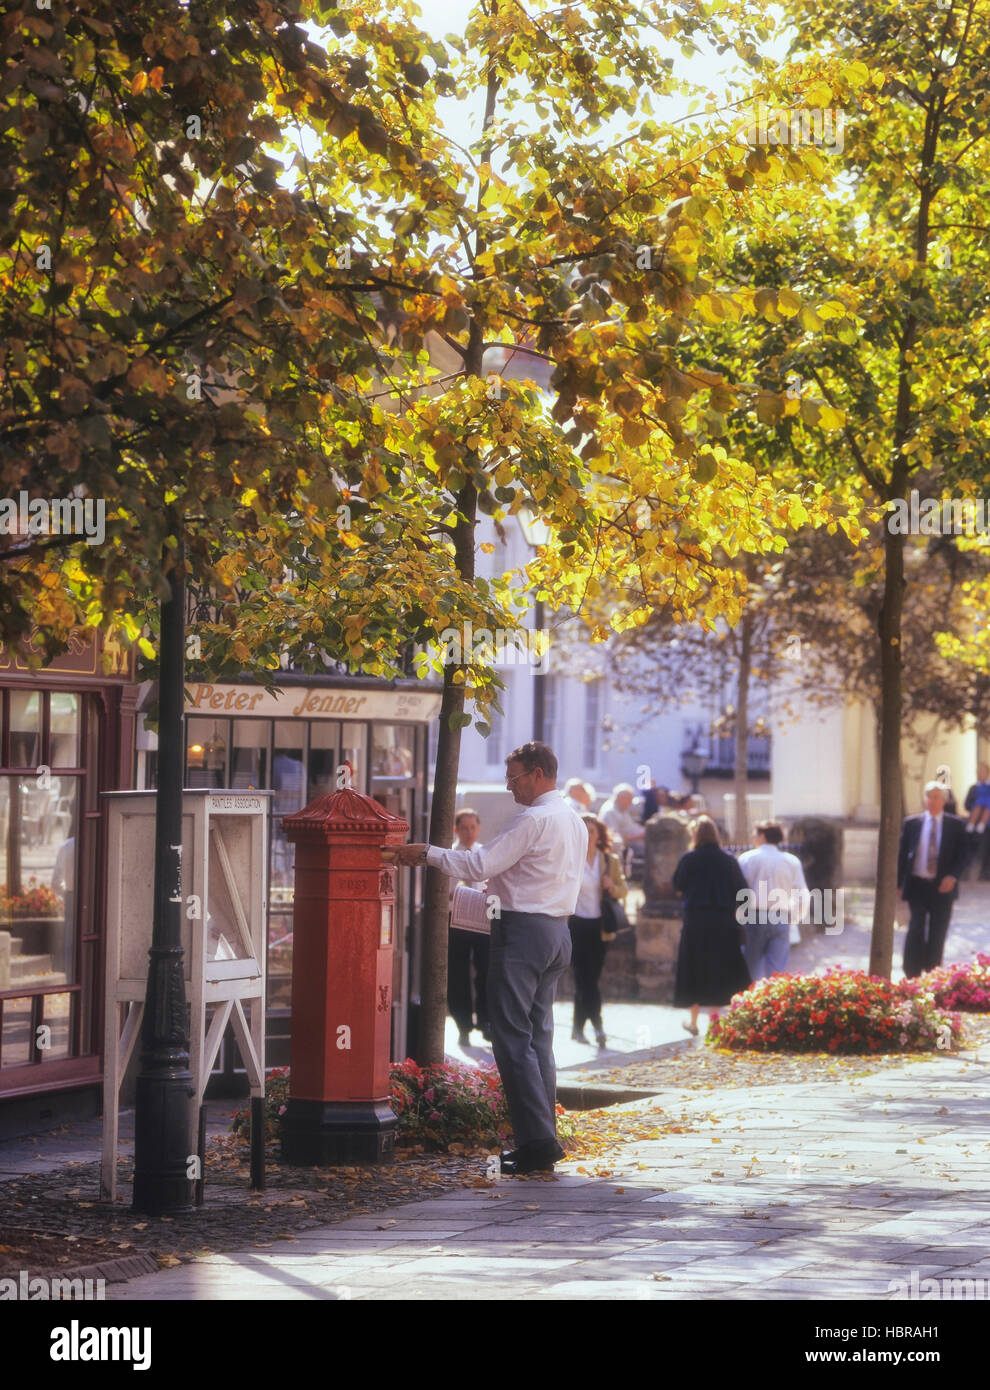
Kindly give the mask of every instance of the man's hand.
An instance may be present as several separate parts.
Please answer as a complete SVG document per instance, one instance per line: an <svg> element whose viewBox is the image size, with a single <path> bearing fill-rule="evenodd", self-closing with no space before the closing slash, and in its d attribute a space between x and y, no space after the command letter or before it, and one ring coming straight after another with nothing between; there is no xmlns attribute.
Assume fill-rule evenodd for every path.
<svg viewBox="0 0 990 1390"><path fill-rule="evenodd" d="M383 862L392 863L408 866L424 865L426 861L426 851L428 847L426 844L408 844L403 846L386 847L382 852Z"/></svg>
<svg viewBox="0 0 990 1390"><path fill-rule="evenodd" d="M957 884L957 880L954 876L946 875L939 884L938 889L939 893L947 893L953 891Z"/></svg>

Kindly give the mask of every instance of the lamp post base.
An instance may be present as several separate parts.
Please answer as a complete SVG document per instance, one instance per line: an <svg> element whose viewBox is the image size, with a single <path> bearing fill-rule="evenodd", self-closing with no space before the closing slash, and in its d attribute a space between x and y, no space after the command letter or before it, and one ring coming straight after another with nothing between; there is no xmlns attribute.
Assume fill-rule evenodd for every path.
<svg viewBox="0 0 990 1390"><path fill-rule="evenodd" d="M191 1073L187 1070L164 1075L142 1073L137 1079L135 1105L135 1168L131 1209L136 1213L155 1215L192 1210L195 1203L195 1183L190 1179L191 1160L199 1156L186 1153L188 1147L190 1098L194 1091Z"/></svg>
<svg viewBox="0 0 990 1390"><path fill-rule="evenodd" d="M328 1166L358 1163L384 1163L393 1160L397 1119L387 1101L358 1101L336 1102L290 1098L282 1123L281 1156L285 1163L303 1166Z"/></svg>

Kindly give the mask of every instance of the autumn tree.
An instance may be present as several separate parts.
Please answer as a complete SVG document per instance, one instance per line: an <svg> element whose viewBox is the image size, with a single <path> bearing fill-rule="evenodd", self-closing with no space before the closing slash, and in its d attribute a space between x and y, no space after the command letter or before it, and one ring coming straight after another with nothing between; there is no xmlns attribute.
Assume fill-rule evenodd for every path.
<svg viewBox="0 0 990 1390"><path fill-rule="evenodd" d="M296 163L340 245L327 282L343 317L367 333L383 314L396 327L376 369L389 410L387 454L361 484L369 502L350 561L359 563L372 524L395 512L425 527L458 582L483 587L474 577L477 520L528 512L548 522L550 538L526 574L536 599L576 610L611 577L638 577L651 605L667 605L682 617L738 617L742 583L721 556L782 546L789 527L830 514L824 490L803 483L806 500L714 439L710 419L725 407L725 378L717 371L682 371L680 341L699 322L739 321L759 310L752 288L723 284L717 272L734 237L730 220L748 209L756 219L768 178L796 185L811 176L805 150L790 151L784 172L738 141L708 137L652 119L651 100L676 88L660 38L691 52L695 35L723 37L712 20L650 3L633 12L608 0L562 8L489 0L474 10L463 37L435 41L409 27L395 48L411 91L401 93L402 137L435 174L431 185L408 189L393 161L367 141L366 172L355 190L349 164L322 150ZM445 686L429 839L451 842L460 730L475 711L482 725L498 685L483 659L442 664L424 650L419 669L442 669ZM429 870L426 891L421 1062L442 1057L447 884ZM358 105L378 113L395 98L379 81L380 28L361 11L331 20L348 62L341 74ZM443 132L432 103L439 92L464 101L480 89L485 100L478 138L465 150ZM492 375L486 353L507 347L550 364L551 401L544 403L532 386ZM416 607L395 610L420 635L465 616L456 588L420 590ZM404 364L432 339L443 343L448 361L410 380ZM735 39L751 53L768 20L732 12ZM394 634L366 626L361 643L385 651ZM342 146L362 140L360 125Z"/></svg>
<svg viewBox="0 0 990 1390"><path fill-rule="evenodd" d="M912 577L905 561L910 538L891 523L893 505L905 505L913 487L924 496L971 495L985 486L988 335L982 161L990 83L987 65L988 15L980 3L953 3L947 10L921 3L850 2L823 11L802 2L784 6L796 34L791 58L804 65L812 54L827 73L807 94L807 108L844 116L843 140L819 151L819 194L796 201L781 197L739 248L741 266L762 265L759 307L766 321L762 335L740 334L734 363L738 428L748 432L754 415L777 459L788 449L795 465L831 492L844 489L860 498L864 517L884 523L874 532L883 587L875 637L880 683L882 804L871 970L887 975L891 965L901 778L900 757L904 702L905 590ZM763 135L766 157L775 164L794 143L789 109ZM826 444L815 430L826 410L828 424L841 423ZM842 98L831 73L854 80L855 92Z"/></svg>
<svg viewBox="0 0 990 1390"><path fill-rule="evenodd" d="M300 664L318 668L329 657L357 660L347 597L365 581L345 563L384 448L383 414L368 397L377 354L367 332L327 289L326 263L340 246L332 223L285 174L293 159L283 132L304 110L310 134L335 149L352 130L394 166L409 189L430 176L417 153L392 131L386 102L377 113L352 105L325 49L307 33L294 3L227 3L59 4L43 10L30 2L5 8L0 240L0 477L5 495L86 496L106 507L106 539L89 545L69 533L0 536L0 639L14 642L33 629L42 652L54 651L73 625L109 623L140 644L153 674L156 613L181 528L187 572L202 603L189 648L194 668L215 676L252 672L271 682L285 650ZM414 523L378 516L378 615L409 604L401 569L409 552L417 554L417 583L450 582ZM398 76L383 28L379 81L386 87ZM333 5L310 5L310 16L327 17ZM369 654L365 669L387 669Z"/></svg>
<svg viewBox="0 0 990 1390"><path fill-rule="evenodd" d="M758 223L773 196L816 177L814 151L791 147L778 156L653 119L651 101L674 90L672 48L691 54L696 37L735 43L752 62L773 21L729 6L722 20L653 2L632 10L611 0L561 8L488 0L474 11L463 38L432 39L399 1L375 10L281 3L62 4L7 7L2 32L8 66L0 180L0 273L4 281L0 463L5 486L107 499L107 545L65 547L62 537L16 537L3 553L2 632L14 639L32 624L54 645L74 622L116 619L136 638L163 586L181 521L187 567L210 615L196 627L205 671L273 675L284 649L316 668L330 655L371 674L394 674L411 641L424 645L419 669L440 668L435 644L446 626L514 624L510 580L485 585L473 575L477 518L529 511L549 522L550 539L527 576L542 599L576 608L609 577L638 579L649 601L628 622L664 604L680 618L737 619L744 585L720 557L782 548L789 528L830 516L831 499L819 484L784 482L727 447L719 429L732 398L725 373L699 364L687 340L697 324L748 322L771 302L790 312L789 290L764 295L723 275L737 220ZM443 664L444 696L430 840L450 843L460 727L490 707L498 681L482 657ZM447 885L428 874L421 1061L442 1058ZM530 384L490 376L485 353L508 345L552 364L550 403ZM466 100L483 91L482 128L468 150L443 132L437 100ZM787 94L809 90L820 75L809 64L788 77ZM449 368L430 364L435 340L453 356Z"/></svg>

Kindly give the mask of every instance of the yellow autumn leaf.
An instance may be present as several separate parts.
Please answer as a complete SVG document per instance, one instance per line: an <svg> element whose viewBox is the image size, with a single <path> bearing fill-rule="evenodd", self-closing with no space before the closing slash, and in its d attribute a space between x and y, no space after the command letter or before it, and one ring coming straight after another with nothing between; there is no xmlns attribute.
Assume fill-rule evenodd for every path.
<svg viewBox="0 0 990 1390"><path fill-rule="evenodd" d="M826 404L820 405L819 416L819 422L825 429L835 429L842 428L845 423L845 413Z"/></svg>
<svg viewBox="0 0 990 1390"><path fill-rule="evenodd" d="M802 306L800 298L791 291L785 287L778 291L777 300L777 307L780 312L790 316L796 315L800 310Z"/></svg>
<svg viewBox="0 0 990 1390"><path fill-rule="evenodd" d="M845 79L852 87L860 87L870 82L870 72L866 65L860 60L856 60L842 70Z"/></svg>
<svg viewBox="0 0 990 1390"><path fill-rule="evenodd" d="M136 74L131 83L131 92L135 95L139 94L145 89L148 84L149 77L147 72L141 71Z"/></svg>

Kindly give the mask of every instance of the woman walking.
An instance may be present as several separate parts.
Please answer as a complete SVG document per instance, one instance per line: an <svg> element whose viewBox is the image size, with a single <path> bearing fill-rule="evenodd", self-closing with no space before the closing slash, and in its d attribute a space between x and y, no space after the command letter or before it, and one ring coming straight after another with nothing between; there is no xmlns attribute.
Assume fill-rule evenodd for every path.
<svg viewBox="0 0 990 1390"><path fill-rule="evenodd" d="M682 856L674 872L673 887L685 897L684 922L679 945L674 1006L690 1008L690 1021L682 1025L693 1037L698 1035L697 1023L700 1006L722 1006L751 983L742 951L742 930L735 915L740 902L738 892L747 890L746 880L736 858L721 849L716 826L708 816L700 816L694 824L693 848Z"/></svg>
<svg viewBox="0 0 990 1390"><path fill-rule="evenodd" d="M587 1043L584 1031L586 1021L591 1020L599 1048L604 1048L607 1041L602 1022L599 982L604 962L606 943L614 935L603 930L602 907L603 893L621 902L628 890L618 856L612 852L610 833L605 823L588 813L582 816L588 831L588 851L583 867L582 883L574 914L568 921L572 943L572 966L574 973L574 1013L572 1040Z"/></svg>

